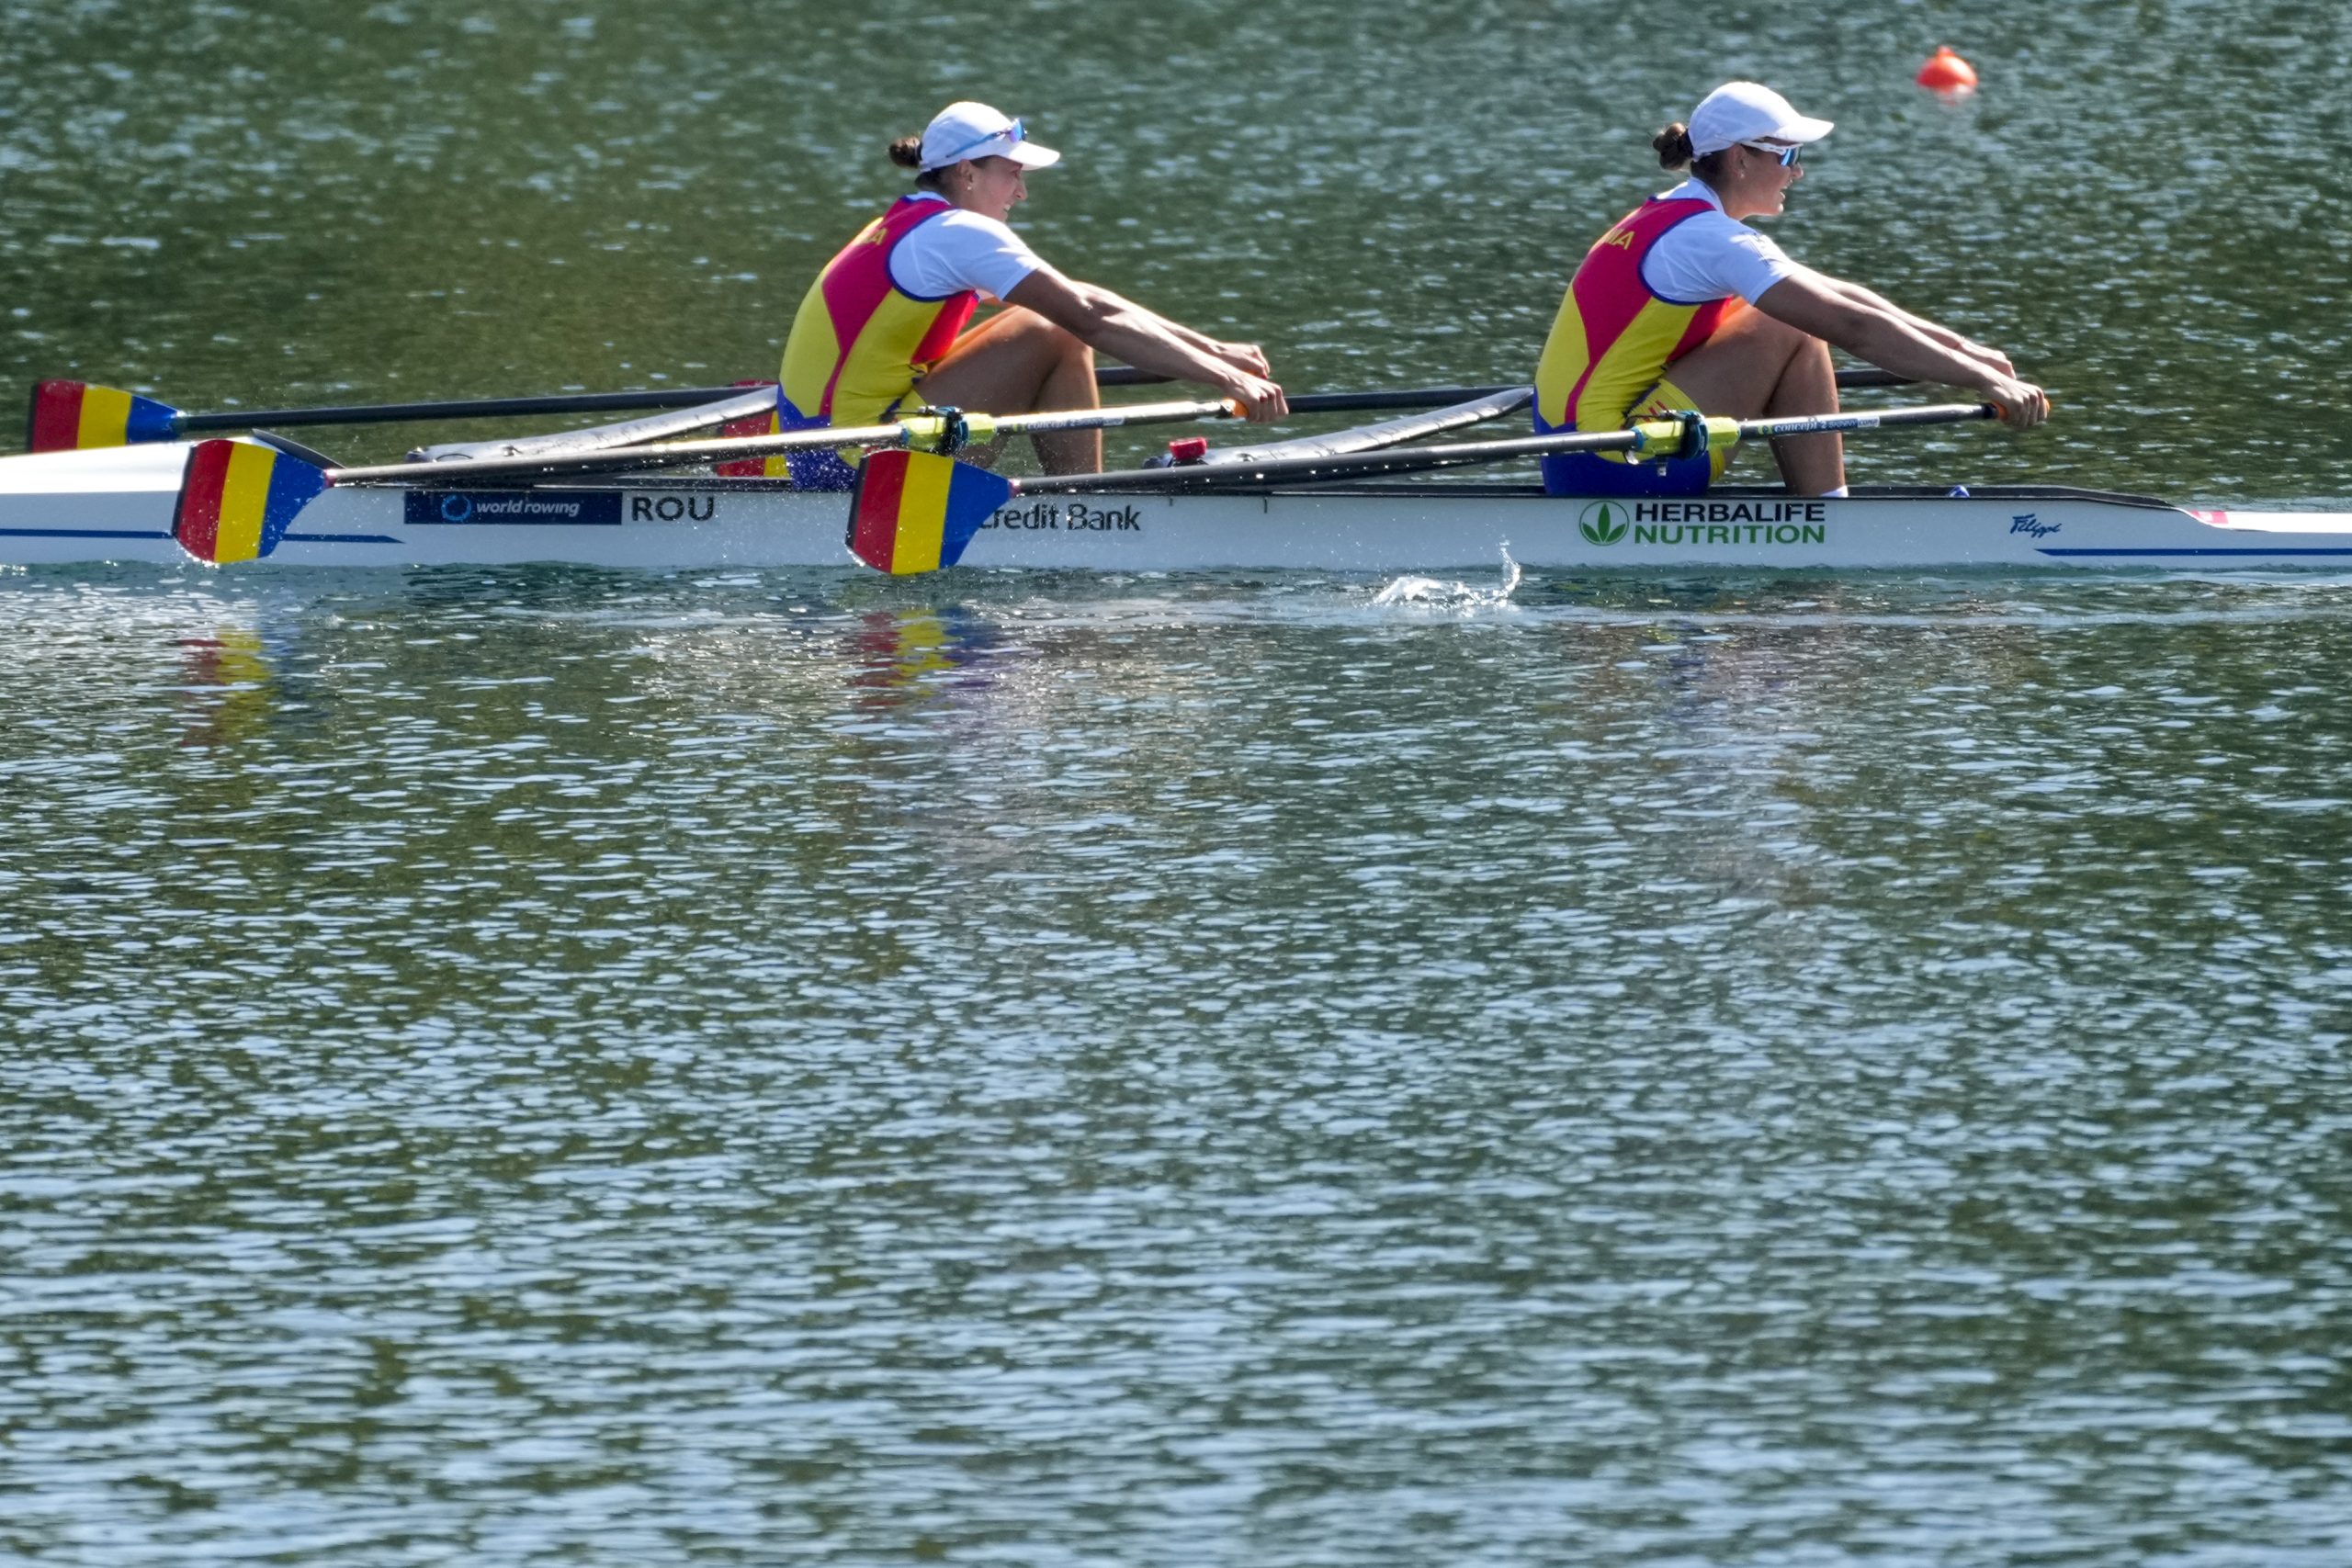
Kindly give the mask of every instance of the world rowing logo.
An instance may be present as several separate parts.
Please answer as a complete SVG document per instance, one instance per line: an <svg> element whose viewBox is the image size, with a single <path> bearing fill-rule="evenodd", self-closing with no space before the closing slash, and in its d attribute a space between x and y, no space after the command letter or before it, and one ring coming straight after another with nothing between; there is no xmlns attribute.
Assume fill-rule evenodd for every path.
<svg viewBox="0 0 2352 1568"><path fill-rule="evenodd" d="M474 509L472 499L466 494L449 494L442 500L439 509L443 520L453 524L463 523L470 517Z"/></svg>
<svg viewBox="0 0 2352 1568"><path fill-rule="evenodd" d="M1627 529L1623 509L1609 502L1599 502L1587 506L1578 517L1578 530L1587 541L1598 545L1613 545L1624 538Z"/></svg>

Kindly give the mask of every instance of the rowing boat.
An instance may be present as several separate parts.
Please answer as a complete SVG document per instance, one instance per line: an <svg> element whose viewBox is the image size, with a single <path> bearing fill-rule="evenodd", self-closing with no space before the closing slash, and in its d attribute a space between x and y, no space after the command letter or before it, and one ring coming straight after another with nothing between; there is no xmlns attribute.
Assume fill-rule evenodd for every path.
<svg viewBox="0 0 2352 1568"><path fill-rule="evenodd" d="M2188 510L2143 497L2051 486L1861 487L1847 500L1799 499L1773 488L1720 488L1696 499L1559 499L1527 484L1401 481L1181 491L1122 488L1109 476L1101 490L1014 499L987 518L962 559L966 567L1151 571L1305 569L1373 573L1490 566L1504 555L1533 568L1667 571L2159 567L2199 570L2340 567L2352 562L2352 513ZM240 570L565 562L634 569L846 566L844 496L795 491L780 480L650 473L487 490L439 485L424 464L413 481L330 487L310 501L267 557ZM0 457L0 564L190 563L172 529L190 442Z"/></svg>

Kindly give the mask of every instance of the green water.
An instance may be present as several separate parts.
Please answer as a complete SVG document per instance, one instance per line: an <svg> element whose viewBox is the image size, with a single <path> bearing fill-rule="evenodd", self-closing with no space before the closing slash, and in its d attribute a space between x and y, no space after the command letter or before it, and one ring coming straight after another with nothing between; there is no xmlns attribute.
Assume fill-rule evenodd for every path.
<svg viewBox="0 0 2352 1568"><path fill-rule="evenodd" d="M0 1557L53 1563L566 1562L2335 1565L2352 1552L2352 1176L2351 581L2339 576L1382 581L1321 577L187 571L0 576ZM1019 220L1061 266L1268 350L1298 390L1524 375L1574 254L1649 188L1645 138L1724 74L1757 73L1841 124L1778 232L1792 252L2007 348L2061 400L2048 430L1856 445L1857 478L2061 479L2223 502L2352 499L2352 423L2343 413L2350 29L2335 6L1727 6L1686 27L1612 6L1096 4L933 19L800 6L6 6L0 253L17 378L72 373L202 407L723 380L768 370L807 276L896 186L878 147L958 94L993 99L1066 152ZM1985 92L1946 107L1907 79L1938 41L1977 61ZM326 442L395 451L421 428Z"/></svg>

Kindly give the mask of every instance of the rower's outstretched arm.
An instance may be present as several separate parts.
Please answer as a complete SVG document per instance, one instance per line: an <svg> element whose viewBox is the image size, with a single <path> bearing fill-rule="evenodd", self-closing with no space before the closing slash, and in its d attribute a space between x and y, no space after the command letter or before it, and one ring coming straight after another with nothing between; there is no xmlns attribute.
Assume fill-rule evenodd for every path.
<svg viewBox="0 0 2352 1568"><path fill-rule="evenodd" d="M1951 329L1902 309L1883 297L1858 284L1817 273L1815 276L1860 304L1880 310L1905 321L1928 337L1986 365L2004 375L2015 376L2015 367L2007 355L1989 345L1980 344Z"/></svg>
<svg viewBox="0 0 2352 1568"><path fill-rule="evenodd" d="M1257 344L1238 344L1217 339L1200 333L1097 285L1087 284L1073 286L1096 295L1121 310L1135 313L1152 321L1197 350L1242 369L1262 376L1269 374L1269 365L1263 351Z"/></svg>
<svg viewBox="0 0 2352 1568"><path fill-rule="evenodd" d="M1281 388L1264 374L1264 359L1252 346L1226 344L1182 327L1107 290L1066 277L1049 266L1040 266L1007 293L1006 302L1035 311L1091 347L1148 372L1214 386L1242 403L1252 421L1277 421L1289 412Z"/></svg>
<svg viewBox="0 0 2352 1568"><path fill-rule="evenodd" d="M2048 416L2048 400L2041 389L2016 377L2003 359L1980 358L1948 341L1958 336L1917 321L1869 293L1805 268L1766 288L1755 306L1776 319L1828 343L1866 362L1911 378L1973 389L2003 409L2005 420L2020 429L2041 424Z"/></svg>

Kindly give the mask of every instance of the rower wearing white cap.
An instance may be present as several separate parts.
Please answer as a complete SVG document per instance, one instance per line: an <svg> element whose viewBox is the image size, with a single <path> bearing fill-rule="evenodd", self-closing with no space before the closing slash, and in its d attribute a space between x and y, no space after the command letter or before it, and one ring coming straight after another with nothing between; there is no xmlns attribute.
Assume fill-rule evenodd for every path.
<svg viewBox="0 0 2352 1568"><path fill-rule="evenodd" d="M1973 389L1997 405L2010 424L2026 429L2047 419L2046 394L2018 378L2007 355L1902 310L1868 289L1798 265L1744 220L1781 214L1788 189L1803 176L1802 151L1831 131L1831 122L1801 115L1777 92L1755 83L1732 82L1707 95L1686 124L1671 124L1652 141L1666 169L1691 168L1690 178L1613 224L1581 261L1546 342L1536 375L1536 430L1619 430L1636 416L1676 408L1731 418L1827 413L1838 408L1830 345L1906 378ZM1560 494L1687 494L1721 478L1728 452L1657 463L1628 460L1620 453L1559 455L1544 459L1545 487ZM1822 434L1779 439L1773 449L1787 488L1803 495L1845 493L1842 438Z"/></svg>
<svg viewBox="0 0 2352 1568"><path fill-rule="evenodd" d="M1102 288L1070 279L1043 261L1005 222L1013 206L1026 197L1025 175L1056 163L1061 154L1028 140L1023 123L980 103L958 102L939 112L922 135L892 143L892 161L917 170L916 188L860 231L824 268L800 304L782 361L783 429L873 424L916 402L1001 414L1097 406L1093 350L1100 349L1146 371L1213 386L1260 422L1280 419L1288 407L1260 348L1199 334ZM1034 435L1040 461L1049 473L1101 470L1102 433L1083 430ZM854 452L792 454L795 481L810 488L847 488ZM1009 307L968 333L963 330L982 295Z"/></svg>

